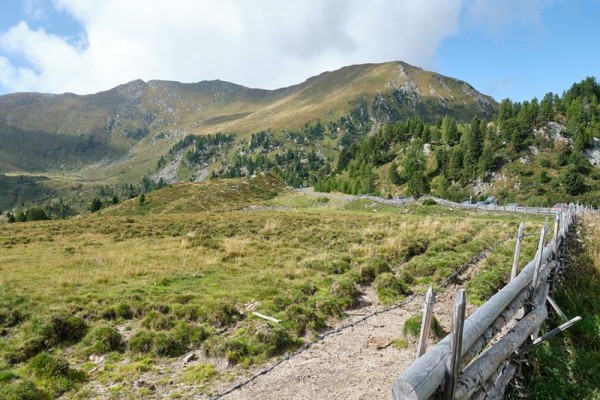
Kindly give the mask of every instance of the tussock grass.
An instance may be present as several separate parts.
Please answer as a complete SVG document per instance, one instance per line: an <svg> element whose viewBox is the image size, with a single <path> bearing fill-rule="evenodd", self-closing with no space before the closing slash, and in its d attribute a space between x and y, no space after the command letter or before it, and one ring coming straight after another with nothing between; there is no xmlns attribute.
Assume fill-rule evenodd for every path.
<svg viewBox="0 0 600 400"><path fill-rule="evenodd" d="M221 199L230 204L207 211L168 208L150 194L142 207L136 202L106 210L106 214L61 221L46 221L7 225L0 235L0 299L0 371L10 377L43 351L51 351L79 370L90 371L89 354L106 354L105 369L88 378L114 388L115 396L138 395L133 384L142 372L161 374L151 363L164 363L191 350L201 350L212 357L223 358L242 367L259 363L297 347L310 335L325 329L331 319L341 317L346 309L357 306L363 285L374 283L381 289L382 302L392 302L412 291L424 291L425 285L443 280L471 256L499 238L513 234L519 221L514 217L461 214L457 217L436 206L426 207L431 213L424 216L424 207L406 208L379 207L376 213L362 205L307 204L303 199L299 207L274 208L282 199ZM52 396L38 376L19 376L9 381L25 391L30 383L47 395ZM252 316L252 309L283 321L277 326ZM91 390L81 380L73 380L69 390ZM74 336L62 335L61 326L77 326ZM295 204L290 192L280 192L287 204ZM246 207L255 200L261 207ZM53 327L40 331L39 327Z"/></svg>

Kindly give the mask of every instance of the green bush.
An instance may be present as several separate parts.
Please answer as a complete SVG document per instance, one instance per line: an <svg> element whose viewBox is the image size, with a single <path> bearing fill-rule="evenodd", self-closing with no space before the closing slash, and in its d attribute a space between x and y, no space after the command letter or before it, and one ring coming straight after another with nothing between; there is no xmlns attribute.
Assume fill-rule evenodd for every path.
<svg viewBox="0 0 600 400"><path fill-rule="evenodd" d="M429 198L423 201L423 205L426 206L432 206L437 204L438 203L434 200Z"/></svg>
<svg viewBox="0 0 600 400"><path fill-rule="evenodd" d="M12 381L15 380L19 379L19 376L12 371L8 370L0 370L0 383L4 384Z"/></svg>
<svg viewBox="0 0 600 400"><path fill-rule="evenodd" d="M40 378L44 377L67 376L69 372L69 363L63 358L54 356L46 352L42 352L31 359L28 364L28 368L34 376Z"/></svg>
<svg viewBox="0 0 600 400"><path fill-rule="evenodd" d="M98 325L84 338L83 343L86 347L85 349L87 354L105 354L114 351L123 351L123 340L121 335L116 329L109 325Z"/></svg>
<svg viewBox="0 0 600 400"><path fill-rule="evenodd" d="M178 356L182 354L187 350L187 346L186 346L179 341L177 337L170 332L161 331L156 334L154 340L154 351L156 355L161 356Z"/></svg>
<svg viewBox="0 0 600 400"><path fill-rule="evenodd" d="M58 315L53 315L49 322L44 325L41 332L47 348L60 343L73 343L78 341L86 335L88 327L84 320L81 318L76 316Z"/></svg>
<svg viewBox="0 0 600 400"><path fill-rule="evenodd" d="M45 351L32 358L28 363L27 368L31 374L37 378L36 381L38 385L47 391L53 396L57 397L70 390L75 386L76 382L84 380L85 375L78 371L71 369L67 361L60 357L51 355Z"/></svg>
<svg viewBox="0 0 600 400"><path fill-rule="evenodd" d="M342 278L333 282L330 288L329 292L331 296L341 301L345 308L357 306L361 293L357 288L352 280L347 278Z"/></svg>
<svg viewBox="0 0 600 400"><path fill-rule="evenodd" d="M130 319L134 317L134 313L130 305L126 303L118 303L120 304L108 306L101 314L103 319L111 320L119 318L126 319Z"/></svg>
<svg viewBox="0 0 600 400"><path fill-rule="evenodd" d="M142 326L149 329L154 330L167 330L173 328L173 320L170 316L162 314L155 310L151 310L153 311L148 312L142 321Z"/></svg>
<svg viewBox="0 0 600 400"><path fill-rule="evenodd" d="M201 313L198 306L193 304L185 304L181 305L177 305L173 310L173 315L177 318L186 320L192 322L197 321L200 317Z"/></svg>
<svg viewBox="0 0 600 400"><path fill-rule="evenodd" d="M154 333L146 330L140 330L131 337L129 341L128 346L131 352L138 353L148 353L152 351L154 344Z"/></svg>
<svg viewBox="0 0 600 400"><path fill-rule="evenodd" d="M45 211L40 208L36 207L31 207L33 208L28 209L26 213L26 220L29 221L49 220L50 219L48 216L45 212Z"/></svg>
<svg viewBox="0 0 600 400"><path fill-rule="evenodd" d="M408 318L404 323L402 329L403 334L409 336L419 336L421 327L422 319L422 314L415 314Z"/></svg>
<svg viewBox="0 0 600 400"><path fill-rule="evenodd" d="M225 357L229 363L234 364L249 364L251 361L249 357L254 353L255 353L250 346L245 338L238 337L230 340L226 342L225 346L226 350Z"/></svg>
<svg viewBox="0 0 600 400"><path fill-rule="evenodd" d="M317 313L311 308L298 304L292 304L286 308L283 318L284 320L283 325L295 332L297 336L303 336L307 330L311 330L317 332L326 328L326 320L324 316Z"/></svg>
<svg viewBox="0 0 600 400"><path fill-rule="evenodd" d="M407 240L401 245L403 252L404 260L407 261L414 257L424 253L428 250L429 242L426 238L412 238Z"/></svg>
<svg viewBox="0 0 600 400"><path fill-rule="evenodd" d="M180 322L171 330L171 334L175 337L178 342L187 347L191 346L196 347L203 343L206 339L212 335L212 330L208 326L204 325L197 325L184 322Z"/></svg>
<svg viewBox="0 0 600 400"><path fill-rule="evenodd" d="M0 399L7 400L47 400L50 398L47 393L43 392L39 389L30 381L21 379L13 381L6 384L0 385Z"/></svg>
<svg viewBox="0 0 600 400"><path fill-rule="evenodd" d="M381 302L385 304L390 304L402 299L407 295L412 293L405 283L391 273L383 273L377 277L374 283L376 291Z"/></svg>
<svg viewBox="0 0 600 400"><path fill-rule="evenodd" d="M21 325L20 334L21 337L18 345L6 352L6 357L12 363L19 363L27 360L39 353L45 349L61 344L78 342L84 336L88 329L87 325L83 319L75 316L68 316L60 314L51 317L50 320L43 320L40 318L32 318L28 320Z"/></svg>
<svg viewBox="0 0 600 400"><path fill-rule="evenodd" d="M243 318L243 317L232 302L223 302L221 303L212 303L207 306L206 313L203 319L205 321L217 328L221 328L233 324L237 321Z"/></svg>
<svg viewBox="0 0 600 400"><path fill-rule="evenodd" d="M130 305L126 303L119 303L116 307L116 315L121 318L125 319L129 319L133 318L134 314L134 313Z"/></svg>
<svg viewBox="0 0 600 400"><path fill-rule="evenodd" d="M263 329L256 332L253 339L257 342L261 349L260 353L263 353L270 357L278 355L301 344L301 341L295 338L287 331L283 327L279 326L264 325Z"/></svg>

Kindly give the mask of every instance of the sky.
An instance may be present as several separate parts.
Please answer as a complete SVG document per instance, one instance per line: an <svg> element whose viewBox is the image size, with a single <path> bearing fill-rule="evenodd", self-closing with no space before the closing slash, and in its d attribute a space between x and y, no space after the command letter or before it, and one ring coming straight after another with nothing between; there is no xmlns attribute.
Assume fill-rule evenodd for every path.
<svg viewBox="0 0 600 400"><path fill-rule="evenodd" d="M506 98L519 101L541 98L549 91L560 94L575 82L600 74L600 0L3 0L0 6L0 94L26 91L87 94L94 93L137 79L149 80L156 79L186 82L219 79L251 87L274 89L300 83L312 76L348 65L398 60L468 82L478 90L499 100Z"/></svg>

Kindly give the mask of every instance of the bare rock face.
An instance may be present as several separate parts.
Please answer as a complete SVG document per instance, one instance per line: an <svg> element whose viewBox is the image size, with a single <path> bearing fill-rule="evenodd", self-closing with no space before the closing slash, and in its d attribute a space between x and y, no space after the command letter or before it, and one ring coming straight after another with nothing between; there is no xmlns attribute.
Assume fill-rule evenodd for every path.
<svg viewBox="0 0 600 400"><path fill-rule="evenodd" d="M589 162L593 165L597 167L600 167L600 139L598 138L593 138L593 148L584 150L584 153Z"/></svg>
<svg viewBox="0 0 600 400"><path fill-rule="evenodd" d="M557 147L571 143L571 139L567 137L562 134L564 130L564 125L556 122L548 122L547 124L539 129L534 130L534 136L547 140L554 142L556 148Z"/></svg>

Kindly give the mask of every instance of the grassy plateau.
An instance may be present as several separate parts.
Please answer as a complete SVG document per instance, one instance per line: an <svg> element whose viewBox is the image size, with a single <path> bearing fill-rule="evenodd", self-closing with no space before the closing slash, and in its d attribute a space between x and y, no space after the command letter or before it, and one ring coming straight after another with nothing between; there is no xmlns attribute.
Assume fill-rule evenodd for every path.
<svg viewBox="0 0 600 400"><path fill-rule="evenodd" d="M344 316L344 311L358 306L363 289L373 284L381 302L389 305L441 282L476 253L489 249L492 253L478 268L479 272L466 287L472 302L480 303L496 291L508 277L520 215L472 214L436 206L409 205L395 208L364 199L309 196L287 190L278 178L268 177L177 185L146 194L143 204L137 197L84 217L63 220L0 224L0 398L14 399L45 398L137 398L147 396L183 398L210 394L216 381L233 380L247 370L293 350ZM530 260L537 238L526 237L522 260ZM525 217L528 233L536 233L543 221L538 217ZM279 325L255 317L252 310L282 320ZM198 358L186 364L181 359L192 350Z"/></svg>

